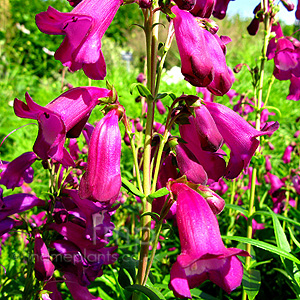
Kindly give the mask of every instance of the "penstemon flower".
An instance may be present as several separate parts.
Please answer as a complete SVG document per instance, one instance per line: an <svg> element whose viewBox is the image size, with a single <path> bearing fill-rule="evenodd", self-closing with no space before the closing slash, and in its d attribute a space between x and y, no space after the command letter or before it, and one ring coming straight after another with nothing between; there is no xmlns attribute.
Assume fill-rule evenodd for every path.
<svg viewBox="0 0 300 300"><path fill-rule="evenodd" d="M100 98L107 98L112 96L112 91L106 89L94 87L80 87L69 90L58 97L44 107L41 106L34 102L27 92L25 95L27 105L18 99L14 100L14 110L16 115L21 118L26 118L38 120L39 126L38 136L33 147L34 152L43 160L52 158L66 166L75 166L74 162L71 156L64 147L66 137L78 137L86 123L94 107L100 103Z"/></svg>
<svg viewBox="0 0 300 300"><path fill-rule="evenodd" d="M241 284L243 273L243 269L242 264L236 256L237 255L245 256L249 255L247 252L236 248L225 248L221 238L217 220L210 207L204 198L194 190L184 183L170 182L170 189L177 202L177 212L176 216L181 244L181 252L171 270L171 277L170 288L174 291L175 295L181 298L192 298L189 290L196 287L208 279L216 284L229 293Z"/></svg>
<svg viewBox="0 0 300 300"><path fill-rule="evenodd" d="M36 24L41 31L47 34L62 35L67 35L55 54L55 58L61 61L63 65L68 67L70 71L74 72L82 68L86 75L90 78L96 80L101 80L105 78L106 74L106 64L101 49L101 39L114 17L123 0L84 0L80 1L75 1L69 4L77 6L69 13L63 13L56 10L50 6L47 11L36 15Z"/></svg>
<svg viewBox="0 0 300 300"><path fill-rule="evenodd" d="M82 199L87 198L96 201L113 203L117 198L119 194L121 186L120 164L121 146L121 136L118 123L119 113L117 109L112 109L100 120L93 131L89 145L88 163L86 172L81 180L79 190L79 195Z"/></svg>

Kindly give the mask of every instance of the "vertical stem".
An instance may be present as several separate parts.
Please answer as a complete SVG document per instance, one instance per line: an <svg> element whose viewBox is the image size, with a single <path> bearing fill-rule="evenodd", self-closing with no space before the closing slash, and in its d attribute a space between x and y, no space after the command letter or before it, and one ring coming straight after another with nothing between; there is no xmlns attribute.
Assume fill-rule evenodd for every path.
<svg viewBox="0 0 300 300"><path fill-rule="evenodd" d="M260 72L258 92L258 96L255 102L256 109L255 126L256 130L260 130L261 122L261 110L263 93L264 75L264 71L266 58L266 54L269 41L270 34L271 28L271 24L270 19L267 8L268 8L268 0L262 0L262 6L264 10L264 26L265 32L263 46L262 51L262 55L260 68ZM249 205L247 227L247 238L252 238L253 229L252 226L252 216L255 211L254 203L255 201L255 188L256 184L257 172L258 171L256 167L253 168L251 184ZM245 263L245 270L249 269L251 262L251 256L247 256ZM251 245L247 243L246 249L249 254L251 253ZM247 299L247 295L244 289L243 291L242 299L245 300ZM255 152L257 153L260 151L258 150Z"/></svg>
<svg viewBox="0 0 300 300"><path fill-rule="evenodd" d="M159 11L153 14L153 10L149 9L149 16L144 12L145 20L146 47L147 51L147 86L154 98L155 88L156 67L157 57L158 35L158 29L156 25L153 29L153 25L159 22ZM149 201L147 197L151 192L151 145L154 116L154 110L155 106L153 100L147 99L148 108L145 132L143 164L143 186L145 197L142 201L143 205L143 213L151 212L152 208L151 202ZM145 284L144 279L146 275L150 242L150 238L151 216L147 215L141 219L142 228L141 245L137 278L137 284ZM156 0L153 5L153 9L159 5Z"/></svg>

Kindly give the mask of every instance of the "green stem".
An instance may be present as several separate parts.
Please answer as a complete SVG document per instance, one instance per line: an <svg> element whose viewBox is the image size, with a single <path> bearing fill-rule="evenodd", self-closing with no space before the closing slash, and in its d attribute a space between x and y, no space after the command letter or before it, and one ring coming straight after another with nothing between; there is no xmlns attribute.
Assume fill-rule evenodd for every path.
<svg viewBox="0 0 300 300"><path fill-rule="evenodd" d="M269 15L267 11L268 4L268 0L262 0L262 7L264 8L265 14L264 24L265 32L263 46L262 51L262 55L260 68L260 72L258 92L258 96L255 102L256 109L255 124L255 128L260 131L261 121L261 116L264 80L265 62L267 58L266 55L271 29L271 24ZM257 173L258 171L256 167L254 167L252 172L252 176L250 193L250 197L248 213L247 230L247 238L251 239L253 231L252 224L252 216L255 211L255 205L254 207L255 197L255 192ZM249 269L251 264L251 256L247 256L245 263L245 270ZM246 250L250 255L251 251L251 245L247 243ZM242 299L245 300L247 299L247 295L244 289L243 291ZM260 151L256 150L256 154Z"/></svg>
<svg viewBox="0 0 300 300"><path fill-rule="evenodd" d="M158 225L155 232L155 239L153 243L152 250L147 267L144 280L143 283L143 285L145 285L147 281L148 277L150 273L151 267L156 253L159 237L160 232L162 228L163 223L162 221L164 220L161 220L158 224Z"/></svg>
<svg viewBox="0 0 300 300"><path fill-rule="evenodd" d="M153 29L153 24L159 23L159 11L153 14L153 10L149 9L149 16L145 14L145 26L144 24L146 38L147 60L147 86L154 97L155 89L156 65L157 59L158 31L157 25ZM154 102L148 99L147 100L148 110L147 115L145 131L143 162L143 186L145 197L142 201L143 207L143 213L150 212L152 209L152 205L147 196L151 193L151 149L152 133L154 117ZM141 221L142 227L141 246L137 278L137 284L144 284L144 280L146 273L150 241L151 215L145 215ZM157 0L153 5L154 10L158 5ZM138 298L137 294L134 298Z"/></svg>
<svg viewBox="0 0 300 300"><path fill-rule="evenodd" d="M159 89L161 78L163 68L165 60L172 43L174 36L174 29L173 22L171 19L168 32L168 35L165 43L163 55L159 64L157 75L157 77L155 89L155 97L157 96Z"/></svg>

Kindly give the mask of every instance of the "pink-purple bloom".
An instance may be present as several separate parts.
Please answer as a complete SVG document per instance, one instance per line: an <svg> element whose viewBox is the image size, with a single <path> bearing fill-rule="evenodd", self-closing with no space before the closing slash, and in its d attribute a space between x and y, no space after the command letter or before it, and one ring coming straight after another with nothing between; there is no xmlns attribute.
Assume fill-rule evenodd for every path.
<svg viewBox="0 0 300 300"><path fill-rule="evenodd" d="M55 58L61 61L63 65L68 67L70 71L74 72L82 68L86 75L91 79L100 80L104 79L106 75L106 64L101 49L101 39L110 24L123 1L121 0L84 0L80 2L76 0L69 4L77 6L69 13L62 13L49 6L46 12L42 12L36 15L36 23L39 29L46 34L61 35L66 35L62 43L55 53Z"/></svg>
<svg viewBox="0 0 300 300"><path fill-rule="evenodd" d="M229 91L232 84L232 80L227 67L225 58L226 48L225 43L215 34L210 33L209 31L205 29L201 18L196 17L187 11L181 10L176 6L172 7L172 11L176 16L173 20L174 24L176 39L181 59L181 70L186 80L195 86L207 87L209 91L216 95L222 95Z"/></svg>
<svg viewBox="0 0 300 300"><path fill-rule="evenodd" d="M255 138L266 134L270 135L279 128L279 124L276 122L269 125L268 124L260 131L257 130L241 117L229 108L221 104L209 102L205 102L206 106L213 118L219 131L223 137L225 142L231 151L230 159L225 172L225 177L231 179L237 177L243 169L246 169L249 164L252 157L260 142Z"/></svg>
<svg viewBox="0 0 300 300"><path fill-rule="evenodd" d="M68 151L64 148L64 144L67 137L74 138L79 136L89 117L94 107L101 102L98 98L106 98L112 96L112 91L103 88L91 87L80 87L67 91L55 99L44 107L41 106L34 102L27 92L25 96L27 104L17 99L14 102L14 110L16 115L21 118L26 118L38 120L39 125L39 130L37 138L33 147L34 152L43 160L52 158L64 165L71 166L75 165L73 160Z"/></svg>
<svg viewBox="0 0 300 300"><path fill-rule="evenodd" d="M121 186L120 164L121 148L121 136L118 124L119 114L117 110L113 109L106 114L97 124L92 134L89 145L89 149L87 169L81 180L79 190L79 196L83 199L87 198L96 201L113 203L117 198L119 194Z"/></svg>
<svg viewBox="0 0 300 300"><path fill-rule="evenodd" d="M177 212L176 216L181 244L181 252L171 270L171 278L170 287L174 292L175 296L182 298L192 298L189 290L198 286L206 280L210 280L229 293L240 285L243 277L243 268L242 264L236 255L247 256L248 252L235 248L225 248L221 238L218 223L216 218L208 204L204 198L194 190L183 183L178 183L174 182L171 186L171 190L173 195L177 201Z"/></svg>
<svg viewBox="0 0 300 300"><path fill-rule="evenodd" d="M31 183L33 180L34 171L31 166L37 159L37 155L33 152L26 152L21 155L10 162L0 162L0 169L2 172L0 175L1 179L0 180L0 184L5 185L9 189L14 189L15 187L19 187L24 183L22 182Z"/></svg>
<svg viewBox="0 0 300 300"><path fill-rule="evenodd" d="M54 273L55 267L51 260L49 252L46 245L41 236L38 232L35 236L34 250L35 264L34 266L36 278L41 281L45 281L50 279Z"/></svg>

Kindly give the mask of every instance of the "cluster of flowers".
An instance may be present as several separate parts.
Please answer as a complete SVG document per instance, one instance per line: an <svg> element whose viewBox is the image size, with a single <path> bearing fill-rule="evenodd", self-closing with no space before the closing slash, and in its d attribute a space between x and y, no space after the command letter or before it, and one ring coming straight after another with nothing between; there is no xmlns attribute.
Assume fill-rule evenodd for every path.
<svg viewBox="0 0 300 300"><path fill-rule="evenodd" d="M295 38L291 36L284 36L280 24L276 18L276 9L274 1L268 2L268 10L271 26L272 24L272 31L275 36L270 40L267 51L267 56L268 60L274 59L274 70L273 74L276 79L281 80L290 80L290 87L287 99L297 101L300 99L300 63L300 42ZM261 8L261 4L258 4L254 11L255 17L247 28L249 33L255 36L258 31L260 22L264 21L265 17ZM281 2L288 11L294 11L294 4L289 0L282 0ZM296 19L300 20L300 3L299 0L295 13Z"/></svg>

